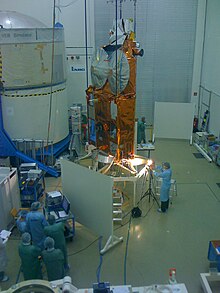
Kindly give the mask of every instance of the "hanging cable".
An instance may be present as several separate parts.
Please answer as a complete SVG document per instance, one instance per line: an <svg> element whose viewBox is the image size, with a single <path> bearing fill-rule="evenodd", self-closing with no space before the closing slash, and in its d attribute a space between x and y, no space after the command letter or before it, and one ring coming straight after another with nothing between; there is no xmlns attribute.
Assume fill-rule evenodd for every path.
<svg viewBox="0 0 220 293"><path fill-rule="evenodd" d="M49 108L49 114L48 121L47 134L46 149L48 150L49 139L50 135L51 120L52 112L52 99L53 93L52 95L53 88L54 66L54 62L55 44L55 16L56 4L56 0L54 0L53 3L53 22L52 39L52 47L51 70L51 77L50 84L51 82L50 91Z"/></svg>
<svg viewBox="0 0 220 293"><path fill-rule="evenodd" d="M202 85L202 81L204 68L204 58L205 48L205 44L207 36L207 14L208 4L208 0L206 0L205 3L205 14L204 18L203 33L203 39L202 50L202 54L201 63L202 65L200 69L200 86ZM201 107L201 90L199 87L199 93L198 108L197 113L198 117L200 115Z"/></svg>
<svg viewBox="0 0 220 293"><path fill-rule="evenodd" d="M58 16L57 17L55 16L57 20L57 22L60 22L60 15L61 11L60 4L60 0L56 0L58 1L58 4L54 7L57 8L58 12L57 14Z"/></svg>
<svg viewBox="0 0 220 293"><path fill-rule="evenodd" d="M137 7L136 8L137 0L134 0L134 33L136 37L136 15L137 11L136 13Z"/></svg>
<svg viewBox="0 0 220 293"><path fill-rule="evenodd" d="M115 14L116 20L115 18L116 33L116 97L118 94L118 84L117 80L118 76L118 69L117 67L118 63L117 65L118 57L117 46L118 42L117 37L118 39L117 23L118 12L117 11L117 0L115 0Z"/></svg>
<svg viewBox="0 0 220 293"><path fill-rule="evenodd" d="M120 19L122 19L122 4L123 0L120 0Z"/></svg>
<svg viewBox="0 0 220 293"><path fill-rule="evenodd" d="M57 5L56 8L64 8L68 7L72 5L78 1L80 0L73 0L75 1L71 1L69 4L63 5Z"/></svg>
<svg viewBox="0 0 220 293"><path fill-rule="evenodd" d="M85 0L85 11L84 15L85 19L85 41L86 57L86 86L88 89L88 82L89 84L88 77L88 39L87 24L87 0Z"/></svg>

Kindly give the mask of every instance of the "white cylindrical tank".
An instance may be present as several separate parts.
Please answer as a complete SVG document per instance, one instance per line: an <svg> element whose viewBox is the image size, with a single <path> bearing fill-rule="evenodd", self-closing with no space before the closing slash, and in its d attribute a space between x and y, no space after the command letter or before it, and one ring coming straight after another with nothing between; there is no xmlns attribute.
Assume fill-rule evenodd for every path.
<svg viewBox="0 0 220 293"><path fill-rule="evenodd" d="M41 23L31 18L15 12L0 12L0 80L3 85L2 100L4 127L12 139L50 140L54 143L58 142L65 138L69 133L68 124L68 115L66 85L66 63L64 37L64 32L63 28L47 28Z"/></svg>

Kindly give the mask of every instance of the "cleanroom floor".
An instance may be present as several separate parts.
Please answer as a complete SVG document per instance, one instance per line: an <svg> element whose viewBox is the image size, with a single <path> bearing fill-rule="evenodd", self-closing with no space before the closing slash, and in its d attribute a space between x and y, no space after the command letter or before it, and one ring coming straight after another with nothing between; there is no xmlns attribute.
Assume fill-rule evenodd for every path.
<svg viewBox="0 0 220 293"><path fill-rule="evenodd" d="M129 241L127 242L129 215L124 220L125 226L118 225L115 232L115 236L123 236L124 241L103 255L103 261L100 273L100 281L108 281L112 285L123 285L125 281L132 286L141 286L155 284L168 284L169 268L176 268L176 278L179 283L185 283L189 293L203 293L200 283L200 273L209 272L209 262L207 258L209 240L220 239L220 231L219 227L220 219L220 189L216 183L220 183L220 169L214 163L210 163L204 158L196 159L193 153L198 153L194 146L190 146L188 141L159 139L155 143L155 151L151 151L151 157L158 165L165 161L170 162L173 172L173 177L177 182L178 196L173 198L173 203L167 214L161 214L157 212L157 204L151 199L145 198L141 203L142 217L131 220ZM100 262L98 236L84 227L77 224L74 240L67 243L69 260L71 268L69 273L75 286L79 288L90 288L97 280L96 272ZM7 252L9 260L6 272L10 278L8 282L0 284L3 290L8 288L16 282L20 264L18 253L19 236L14 235L9 239L7 246ZM46 191L61 189L61 178L46 177ZM20 281L24 280L21 275ZM125 258L126 251L128 256ZM126 266L126 275L124 269Z"/></svg>

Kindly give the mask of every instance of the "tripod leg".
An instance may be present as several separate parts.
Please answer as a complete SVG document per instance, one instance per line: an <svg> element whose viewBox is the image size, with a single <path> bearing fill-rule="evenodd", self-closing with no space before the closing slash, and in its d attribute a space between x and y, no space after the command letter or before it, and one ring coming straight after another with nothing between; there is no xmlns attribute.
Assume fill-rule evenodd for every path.
<svg viewBox="0 0 220 293"><path fill-rule="evenodd" d="M149 200L148 198L150 204L150 202L151 196L156 203L157 203L158 207L160 207L160 205L157 198L156 197L154 193L150 187L145 193L143 197L148 196L149 196Z"/></svg>
<svg viewBox="0 0 220 293"><path fill-rule="evenodd" d="M160 205L157 199L154 194L152 196L153 198L156 202L158 206L159 208L160 206Z"/></svg>

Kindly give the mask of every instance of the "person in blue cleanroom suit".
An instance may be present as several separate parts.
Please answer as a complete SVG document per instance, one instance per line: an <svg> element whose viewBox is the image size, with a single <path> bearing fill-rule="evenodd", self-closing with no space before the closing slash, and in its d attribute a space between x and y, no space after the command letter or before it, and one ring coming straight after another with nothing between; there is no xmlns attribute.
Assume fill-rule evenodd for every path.
<svg viewBox="0 0 220 293"><path fill-rule="evenodd" d="M144 143L145 145L146 141L146 137L145 133L146 125L145 117L143 117L142 116L141 121L138 121L137 130L137 143L139 144Z"/></svg>
<svg viewBox="0 0 220 293"><path fill-rule="evenodd" d="M170 163L166 162L162 164L162 166L163 167L155 168L159 170L159 172L153 171L154 175L157 177L163 178L162 179L162 183L160 191L160 194L161 208L158 209L158 212L162 212L163 213L167 211L169 206L169 195L171 184L172 171L170 167Z"/></svg>
<svg viewBox="0 0 220 293"><path fill-rule="evenodd" d="M40 206L40 202L33 202L31 206L31 211L27 214L26 219L26 225L27 231L31 234L32 238L32 243L36 246L38 246L42 251L44 248L44 241L46 237L44 233L44 227L48 225L48 224L42 212L38 211L41 205Z"/></svg>
<svg viewBox="0 0 220 293"><path fill-rule="evenodd" d="M28 211L24 210L20 211L18 214L19 216L17 220L16 219L16 223L17 227L21 234L24 234L22 233L26 232L26 218Z"/></svg>

